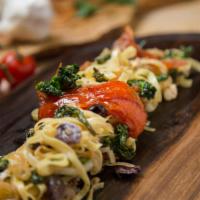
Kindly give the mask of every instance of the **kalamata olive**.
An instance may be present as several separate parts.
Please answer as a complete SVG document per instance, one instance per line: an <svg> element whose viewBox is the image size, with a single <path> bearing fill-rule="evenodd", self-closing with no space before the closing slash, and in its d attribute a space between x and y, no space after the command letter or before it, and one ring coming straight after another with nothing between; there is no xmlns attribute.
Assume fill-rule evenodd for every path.
<svg viewBox="0 0 200 200"><path fill-rule="evenodd" d="M137 165L128 166L124 166L120 165L122 166L116 166L115 169L116 174L120 177L128 177L132 175L138 175L136 174L140 173L141 169L141 167Z"/></svg>
<svg viewBox="0 0 200 200"><path fill-rule="evenodd" d="M105 107L101 104L96 104L94 105L90 107L89 106L89 110L104 117L108 116L108 113Z"/></svg>
<svg viewBox="0 0 200 200"><path fill-rule="evenodd" d="M57 133L56 138L57 138L62 141L68 144L74 144L79 143L81 136L81 131L79 127L73 124L65 122L66 123L60 124L57 128Z"/></svg>
<svg viewBox="0 0 200 200"><path fill-rule="evenodd" d="M57 200L72 199L75 195L76 181L71 181L66 182L62 177L58 175L53 175L55 176L50 176L47 180L47 191L46 196L45 194L46 199L53 200Z"/></svg>

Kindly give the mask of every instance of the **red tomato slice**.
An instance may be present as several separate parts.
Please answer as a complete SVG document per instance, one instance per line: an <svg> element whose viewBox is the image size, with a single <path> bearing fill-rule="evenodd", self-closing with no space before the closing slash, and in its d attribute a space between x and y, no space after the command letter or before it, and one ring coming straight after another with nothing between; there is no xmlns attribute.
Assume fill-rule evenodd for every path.
<svg viewBox="0 0 200 200"><path fill-rule="evenodd" d="M172 59L168 60L164 60L163 62L167 67L169 70L178 68L187 64L187 61L183 60L175 59Z"/></svg>
<svg viewBox="0 0 200 200"><path fill-rule="evenodd" d="M128 125L131 137L137 137L144 129L146 122L147 116L143 104L135 90L131 88L125 83L118 81L113 81L105 83L98 85L89 87L85 87L74 90L64 95L59 98L52 97L48 97L40 93L39 97L41 101L41 106L39 110L39 118L53 117L55 111L58 107L62 106L67 103L72 102L83 109L87 109L91 106L95 104L102 104L106 108L110 115L117 119L120 123L124 123Z"/></svg>

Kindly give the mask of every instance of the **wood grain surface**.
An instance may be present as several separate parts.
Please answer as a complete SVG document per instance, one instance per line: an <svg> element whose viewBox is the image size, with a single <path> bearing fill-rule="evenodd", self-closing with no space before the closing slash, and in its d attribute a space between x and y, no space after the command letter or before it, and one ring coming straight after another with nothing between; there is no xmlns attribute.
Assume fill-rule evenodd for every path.
<svg viewBox="0 0 200 200"><path fill-rule="evenodd" d="M154 113L148 117L152 122L152 126L158 130L154 133L144 133L138 140L137 145L138 147L136 156L132 162L142 166L142 172L139 176L126 179L120 179L116 177L111 168L106 168L100 175L105 184L105 188L97 193L95 197L96 200L194 200L200 200L200 122L200 74L193 74L192 77L194 81L193 87L189 89L180 89L178 98L175 101L162 103ZM33 87L36 81L49 77L53 72L61 60L64 64L75 63L80 63L97 55L103 47L110 46L116 35L112 36L91 44L78 46L71 48L63 49L60 56L49 56L48 60L50 67L29 80L10 95L0 100L0 154L4 154L16 149L25 138L24 130L31 127L33 123L30 116L30 112L38 105L36 96ZM194 52L193 56L200 59L200 35L172 35L141 38L137 40L146 39L148 47L157 47L161 48L181 46L181 44L194 46Z"/></svg>

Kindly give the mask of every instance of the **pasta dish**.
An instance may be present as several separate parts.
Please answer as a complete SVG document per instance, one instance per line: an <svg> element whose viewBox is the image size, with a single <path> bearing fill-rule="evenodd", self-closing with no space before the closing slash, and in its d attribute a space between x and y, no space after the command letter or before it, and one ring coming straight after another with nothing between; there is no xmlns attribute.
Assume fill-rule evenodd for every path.
<svg viewBox="0 0 200 200"><path fill-rule="evenodd" d="M35 121L34 127L27 131L25 143L15 151L0 157L0 200L78 200L85 199L92 200L95 191L105 186L98 176L105 166L111 167L119 176L136 175L141 171L140 166L134 165L132 161L136 152L136 142L140 134L145 130L154 131L148 120L148 113L154 111L162 101L172 101L178 96L178 87L188 88L192 86L191 71L200 72L200 62L190 57L191 47L181 47L177 49L169 49L163 50L155 48L149 49L142 48L142 44L136 44L133 38L133 31L127 26L118 40L114 42L113 47L104 49L93 61L87 61L80 66L73 64L64 66L60 65L55 74L50 80L37 83L36 88L39 100L40 106L32 112L32 116Z"/></svg>

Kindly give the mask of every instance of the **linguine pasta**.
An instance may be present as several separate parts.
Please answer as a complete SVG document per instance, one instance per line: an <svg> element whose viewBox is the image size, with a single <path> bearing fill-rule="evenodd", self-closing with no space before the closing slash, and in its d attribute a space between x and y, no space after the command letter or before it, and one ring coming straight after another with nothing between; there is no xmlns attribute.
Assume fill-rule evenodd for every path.
<svg viewBox="0 0 200 200"><path fill-rule="evenodd" d="M55 77L49 82L39 84L43 91L39 94L42 101L43 110L40 108L33 111L32 116L36 123L33 129L30 130L27 138L24 144L14 152L0 158L0 200L43 200L47 199L72 200L80 200L84 198L92 200L95 190L103 188L104 184L97 176L102 170L104 166L114 167L118 169L118 173L125 174L137 174L139 171L139 167L125 161L130 160L134 157L136 149L136 137L144 130L152 132L156 130L148 125L151 123L146 119L146 112L153 112L163 100L170 101L176 98L178 94L178 86L188 88L192 86L192 81L189 77L193 70L200 72L200 63L186 55L188 49L169 49L165 50L155 49L151 49L143 50L132 41L132 33L127 29L120 39L117 41L112 49L105 49L94 61L85 63L75 75L76 69L74 64L70 66L70 77L64 77L64 79L70 87L69 93L65 91L64 96L61 90L63 85L59 85L63 77ZM55 95L52 100L46 93L52 88ZM82 90L70 90L77 84L82 87ZM47 111L47 115L41 116L42 111ZM77 91L82 91L84 94L77 94ZM48 117L49 112L52 114L53 109L53 116ZM58 94L63 95L59 101ZM105 87L104 82L109 82ZM65 70L65 76L69 72ZM55 89L55 85L60 87ZM58 100L53 102L54 98ZM124 124L120 124L123 120Z"/></svg>

